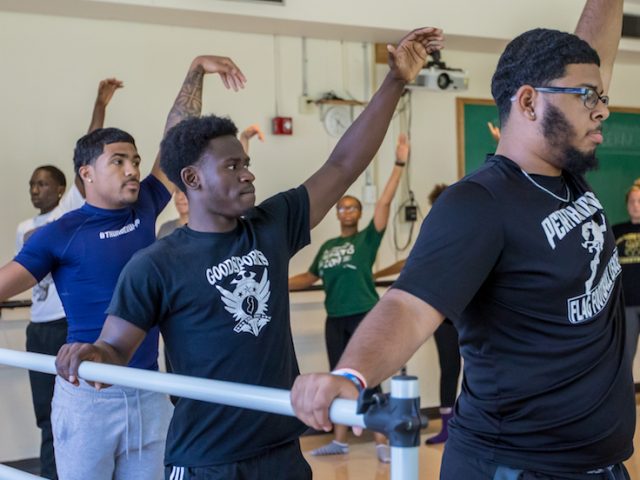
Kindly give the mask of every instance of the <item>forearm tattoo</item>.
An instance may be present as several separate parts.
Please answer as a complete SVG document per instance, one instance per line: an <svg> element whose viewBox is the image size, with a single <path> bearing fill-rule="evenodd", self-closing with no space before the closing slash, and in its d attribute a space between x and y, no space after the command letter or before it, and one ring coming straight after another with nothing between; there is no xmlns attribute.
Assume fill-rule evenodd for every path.
<svg viewBox="0 0 640 480"><path fill-rule="evenodd" d="M188 117L200 115L202 106L202 96L204 69L199 66L189 71L186 77L170 112L168 116L165 129L165 133L171 128Z"/></svg>

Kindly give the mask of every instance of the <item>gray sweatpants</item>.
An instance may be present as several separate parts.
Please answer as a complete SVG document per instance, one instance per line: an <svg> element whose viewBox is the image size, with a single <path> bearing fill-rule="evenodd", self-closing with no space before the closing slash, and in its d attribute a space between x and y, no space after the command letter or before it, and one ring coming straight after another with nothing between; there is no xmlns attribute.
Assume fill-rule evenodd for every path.
<svg viewBox="0 0 640 480"><path fill-rule="evenodd" d="M173 409L167 395L118 386L114 386L98 391L83 381L77 387L57 376L52 406L52 423L55 453L58 475L61 480L161 480L164 475L163 459L166 436Z"/></svg>

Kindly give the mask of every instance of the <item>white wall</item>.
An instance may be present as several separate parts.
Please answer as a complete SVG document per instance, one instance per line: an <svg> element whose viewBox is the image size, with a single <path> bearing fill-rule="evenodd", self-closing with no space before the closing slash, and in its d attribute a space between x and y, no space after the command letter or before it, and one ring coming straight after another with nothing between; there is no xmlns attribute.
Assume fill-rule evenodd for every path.
<svg viewBox="0 0 640 480"><path fill-rule="evenodd" d="M368 0L286 0L283 5L267 4L254 1L236 0L58 0L0 0L0 9L93 18L123 19L148 23L165 24L257 33L278 33L283 35L385 42L395 40L399 34L423 25L437 25L445 29L452 38L469 41L470 49L478 48L478 39L489 40L508 39L525 30L542 25L569 31L574 27L584 0L537 0L534 6L530 0L450 0L446 2L435 0L404 0L400 2L372 2ZM640 13L640 3L635 0L625 0L625 12Z"/></svg>
<svg viewBox="0 0 640 480"><path fill-rule="evenodd" d="M291 138L268 135L264 144L255 141L250 148L259 199L300 183L324 162L336 141L325 134L318 115L298 115L298 97L302 90L301 38L282 36L277 40L281 68L274 70L274 40L272 35L237 33L183 27L0 12L0 62L2 69L0 136L2 151L0 186L0 262L13 256L15 224L35 213L29 202L27 183L33 168L44 163L57 164L72 178L71 156L75 140L84 133L89 121L98 80L111 75L123 79L126 87L115 96L107 114L107 125L120 127L134 133L143 159L143 171L148 171L155 155L165 118L191 59L201 53L227 54L236 60L249 79L246 90L236 94L225 91L214 77L205 83L204 111L231 115L240 127L257 122L268 132L277 96L280 114L294 116L294 134ZM413 93L411 183L424 213L427 209L426 196L434 183L456 181L455 93L417 91ZM347 90L360 99L368 89L364 84L362 44L356 42L310 39L308 43L310 95L317 96L330 89L342 94ZM1 385L0 405L0 461L36 456L38 448L25 373L0 368ZM292 295L292 323L302 371L326 369L322 330L324 316L321 293ZM477 51L447 50L444 58L451 66L468 68L471 78L470 89L463 96L489 98L489 83L498 54ZM640 107L637 86L640 68L633 54L617 66L610 94L614 105ZM422 377L423 406L437 406L437 356L430 342L413 358L409 369ZM306 270L320 241L338 234L337 222L331 213L312 233L313 244L295 256L290 267L293 274ZM400 129L400 120L396 118L373 166L373 176L380 192L393 163L394 139ZM23 343L22 331L24 323L1 324L0 347L19 348ZM497 28L512 28L509 21L480 22L471 15L447 21L472 23L488 35ZM381 248L377 266L384 266L406 255L393 251L390 228ZM385 10L359 9L346 16L348 22L361 18L356 14L371 10L365 22L384 25L383 17L396 18ZM573 0L569 17L555 14L553 21L573 26ZM373 68L372 80L380 83L386 68L379 66ZM350 191L361 197L362 179ZM176 216L171 206L160 221ZM301 0L290 0L290 6L301 5ZM407 225L400 225L403 240ZM404 18L397 28L414 18ZM351 2L339 2L349 10ZM404 188L400 199L407 198Z"/></svg>

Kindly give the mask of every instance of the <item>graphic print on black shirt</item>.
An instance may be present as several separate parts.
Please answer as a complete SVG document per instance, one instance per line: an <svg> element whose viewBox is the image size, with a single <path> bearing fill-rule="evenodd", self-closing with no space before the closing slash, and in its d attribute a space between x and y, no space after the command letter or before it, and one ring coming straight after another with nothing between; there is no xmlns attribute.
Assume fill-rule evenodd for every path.
<svg viewBox="0 0 640 480"><path fill-rule="evenodd" d="M292 339L287 282L289 259L310 241L308 193L302 186L273 196L249 211L233 230L226 232L198 232L184 226L135 255L122 272L109 309L110 313L146 330L159 325L175 374L281 389L290 389L299 371ZM164 461L169 465L200 467L230 463L257 456L298 437L306 428L297 418L183 398L177 402L167 438Z"/></svg>
<svg viewBox="0 0 640 480"><path fill-rule="evenodd" d="M270 322L271 317L266 314L268 307L268 301L270 297L270 282L268 278L268 269L269 263L267 257L259 250L255 249L242 257L234 256L217 265L206 270L207 279L220 293L222 301L225 305L225 310L231 314L237 323L234 328L235 333L245 332L259 337L260 331ZM261 272L247 270L251 267L263 267ZM230 284L228 291L218 283Z"/></svg>
<svg viewBox="0 0 640 480"><path fill-rule="evenodd" d="M579 323L589 320L602 311L609 299L615 285L615 281L621 271L616 249L613 253L599 282L594 287L594 283L603 252L607 228L607 224L602 205L592 192L587 192L569 205L553 212L546 217L541 224L551 249L556 249L556 244L575 228L580 228L582 240L581 245L592 257L589 264L590 274L584 284L584 293L568 299L567 304L568 318L571 323Z"/></svg>

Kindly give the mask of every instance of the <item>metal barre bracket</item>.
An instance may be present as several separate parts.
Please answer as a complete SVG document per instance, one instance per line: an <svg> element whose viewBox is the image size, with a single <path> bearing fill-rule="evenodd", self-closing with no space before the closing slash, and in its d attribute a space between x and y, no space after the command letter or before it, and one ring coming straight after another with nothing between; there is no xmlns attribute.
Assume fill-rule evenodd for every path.
<svg viewBox="0 0 640 480"><path fill-rule="evenodd" d="M364 414L364 422L368 429L385 434L388 438L391 447L416 447L420 445L420 430L428 424L427 418L420 413L420 399L418 395L418 385L417 376L396 376L392 378L392 390L390 394L382 394L373 389L366 389L361 392L357 402L357 414Z"/></svg>

